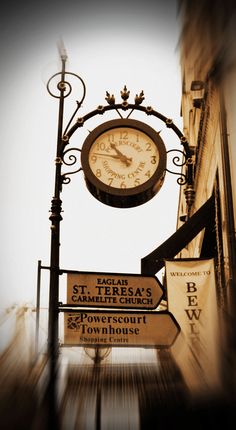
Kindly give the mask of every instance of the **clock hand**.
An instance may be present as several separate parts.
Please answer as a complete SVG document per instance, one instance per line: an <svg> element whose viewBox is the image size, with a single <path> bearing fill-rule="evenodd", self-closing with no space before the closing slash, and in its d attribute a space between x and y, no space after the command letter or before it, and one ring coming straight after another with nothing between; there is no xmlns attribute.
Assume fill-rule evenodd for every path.
<svg viewBox="0 0 236 430"><path fill-rule="evenodd" d="M93 152L93 155L99 156L112 157L110 158L120 159L120 156L119 155L109 154L103 153Z"/></svg>
<svg viewBox="0 0 236 430"><path fill-rule="evenodd" d="M112 149L114 149L116 152L121 161L125 163L128 167L131 164L132 160L132 158L129 158L122 153L119 149L117 149L116 145L113 143L110 144L110 145Z"/></svg>

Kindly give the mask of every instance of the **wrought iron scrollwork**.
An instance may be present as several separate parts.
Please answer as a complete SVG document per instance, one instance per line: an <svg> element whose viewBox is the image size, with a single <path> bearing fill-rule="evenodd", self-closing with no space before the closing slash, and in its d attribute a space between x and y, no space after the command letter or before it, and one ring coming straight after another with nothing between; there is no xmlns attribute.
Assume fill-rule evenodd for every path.
<svg viewBox="0 0 236 430"><path fill-rule="evenodd" d="M56 86L56 88L59 92L59 94L54 94L55 88L54 91L49 87L52 86L53 82L54 79L55 81L57 76L61 76L61 72L59 72L55 74L48 80L47 87L47 89L49 93L52 97L57 98L59 99L61 95L61 91L63 91L64 98L69 96L69 95L72 91L72 87L70 83L66 81L59 81Z"/></svg>
<svg viewBox="0 0 236 430"><path fill-rule="evenodd" d="M183 151L176 149L172 149L166 152L168 154L172 152L177 152L181 154L182 154L182 161L181 158L179 155L174 156L172 160L173 164L178 167L181 167L185 165L187 161L186 155ZM187 182L187 175L184 174L179 172L175 172L170 170L166 168L166 172L167 171L172 174L178 175L177 182L179 186L185 185Z"/></svg>
<svg viewBox="0 0 236 430"><path fill-rule="evenodd" d="M72 87L71 83L63 79L62 80L62 76L61 72L58 72L53 75L48 81L47 86L47 90L51 96L55 98L60 99L62 95L64 99L69 96L72 92ZM65 71L64 76L68 75L74 77L78 79L82 85L82 95L80 99L81 100L76 100L76 102L77 106L68 123L64 132L64 136L65 135L75 116L82 104L84 100L86 93L86 87L84 82L82 78L76 74L72 72ZM60 76L61 79L57 84L53 91L51 88L53 84L53 81L56 81L56 76ZM54 92L57 90L58 94Z"/></svg>
<svg viewBox="0 0 236 430"><path fill-rule="evenodd" d="M81 149L77 148L70 148L65 151L64 152L62 156L62 163L68 166L73 166L78 164L79 162L77 155L73 152L77 152L75 151L81 152ZM69 184L71 181L70 175L77 173L82 170L82 169L81 165L80 167L75 169L75 170L62 174L61 178L61 182L64 184Z"/></svg>
<svg viewBox="0 0 236 430"><path fill-rule="evenodd" d="M57 83L56 88L59 92L59 94L55 94L50 88L53 82L53 80L56 80L56 77L59 76L61 77L61 72L58 72L51 76L47 83L47 89L50 95L55 98L60 98L61 94L60 93L62 89L64 92L64 98L68 97L71 94L72 90L72 86L69 81L62 80ZM80 80L82 87L83 90L81 99L79 103L81 105L85 97L86 92L86 88L84 82L81 77L74 73L65 71L65 75L68 75L73 76Z"/></svg>

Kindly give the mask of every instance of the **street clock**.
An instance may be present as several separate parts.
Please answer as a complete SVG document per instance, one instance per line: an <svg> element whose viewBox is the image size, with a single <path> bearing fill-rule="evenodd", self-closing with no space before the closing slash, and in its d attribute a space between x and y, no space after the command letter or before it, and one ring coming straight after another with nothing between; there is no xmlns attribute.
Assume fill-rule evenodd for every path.
<svg viewBox="0 0 236 430"><path fill-rule="evenodd" d="M115 119L104 123L95 128L87 137L84 142L81 152L81 164L84 172L87 188L94 197L103 203L114 207L127 208L140 205L148 201L155 196L163 184L166 168L166 151L164 143L158 132L145 123L131 119Z"/></svg>

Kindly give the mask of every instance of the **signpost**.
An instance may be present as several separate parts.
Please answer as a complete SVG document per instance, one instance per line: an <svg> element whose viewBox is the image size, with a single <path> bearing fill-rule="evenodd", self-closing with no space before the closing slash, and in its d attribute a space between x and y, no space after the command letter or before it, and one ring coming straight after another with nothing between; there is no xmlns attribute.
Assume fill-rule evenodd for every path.
<svg viewBox="0 0 236 430"><path fill-rule="evenodd" d="M155 309L160 302L163 296L163 289L158 279L154 276L142 276L134 274L121 274L103 273L81 272L67 274L67 303L74 306L84 307L109 308L116 308Z"/></svg>
<svg viewBox="0 0 236 430"><path fill-rule="evenodd" d="M124 347L148 347L152 348L159 347L170 347L175 341L180 331L180 327L171 313L167 311L153 311L149 312L131 311L108 311L78 310L74 311L70 308L63 307L59 310L65 312L64 345L67 346L78 345L76 346L96 347L100 346L107 347L115 347L119 346Z"/></svg>

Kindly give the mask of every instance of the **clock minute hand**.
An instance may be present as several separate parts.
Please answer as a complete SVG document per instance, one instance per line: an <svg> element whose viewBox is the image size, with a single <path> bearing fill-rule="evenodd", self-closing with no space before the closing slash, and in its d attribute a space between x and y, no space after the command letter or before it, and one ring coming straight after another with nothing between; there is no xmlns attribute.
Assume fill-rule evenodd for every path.
<svg viewBox="0 0 236 430"><path fill-rule="evenodd" d="M120 159L120 156L119 155L111 154L104 153L94 152L93 155L105 157L110 157L116 159Z"/></svg>
<svg viewBox="0 0 236 430"><path fill-rule="evenodd" d="M122 153L116 146L114 143L111 143L110 145L112 149L114 149L116 152L121 161L125 163L128 167L131 164L132 160L132 158L129 158Z"/></svg>

